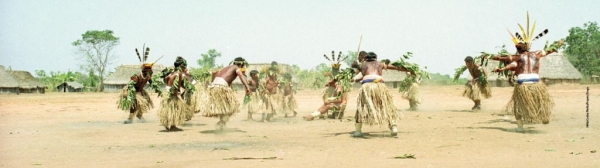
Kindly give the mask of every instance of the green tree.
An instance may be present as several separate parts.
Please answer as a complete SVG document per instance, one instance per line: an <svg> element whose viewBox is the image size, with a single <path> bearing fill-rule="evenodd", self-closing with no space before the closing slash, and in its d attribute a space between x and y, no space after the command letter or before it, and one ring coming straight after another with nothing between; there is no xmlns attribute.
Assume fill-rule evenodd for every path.
<svg viewBox="0 0 600 168"><path fill-rule="evenodd" d="M570 29L567 37L565 41L566 44L565 51L568 56L569 61L587 78L593 74L597 74L600 73L600 29L596 22L587 22L589 23L584 23L583 27L575 27Z"/></svg>
<svg viewBox="0 0 600 168"><path fill-rule="evenodd" d="M86 71L93 70L99 77L98 83L95 91L103 91L103 85L102 83L105 78L106 72L106 67L113 63L111 62L117 58L115 54L114 56L113 50L119 43L119 37L115 37L112 30L92 30L82 34L82 38L71 43L77 48L77 53L81 55L81 57L84 61L84 64L80 67L83 67Z"/></svg>
<svg viewBox="0 0 600 168"><path fill-rule="evenodd" d="M197 60L198 65L203 69L211 69L216 67L215 63L216 59L216 58L221 57L221 53L215 50L215 49L211 49L205 54L201 54L201 56L202 58Z"/></svg>
<svg viewBox="0 0 600 168"><path fill-rule="evenodd" d="M221 68L224 66L220 65L216 65L216 58L221 57L221 53L214 49L210 49L207 54L201 54L201 58L197 60L197 62L199 66L199 68L190 68L190 73L195 80L206 83L206 82L210 82L211 76L211 71L217 68Z"/></svg>

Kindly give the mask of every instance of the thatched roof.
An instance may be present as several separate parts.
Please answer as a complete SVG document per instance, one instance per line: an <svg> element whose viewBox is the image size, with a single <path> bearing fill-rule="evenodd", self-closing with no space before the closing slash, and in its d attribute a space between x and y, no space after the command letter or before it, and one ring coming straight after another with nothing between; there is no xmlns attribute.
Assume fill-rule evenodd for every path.
<svg viewBox="0 0 600 168"><path fill-rule="evenodd" d="M9 71L10 74L17 80L19 84L19 88L27 89L44 88L46 87L43 83L34 78L29 72L25 71Z"/></svg>
<svg viewBox="0 0 600 168"><path fill-rule="evenodd" d="M0 88L18 88L19 86L18 80L13 77L10 73L5 70L3 66L0 65Z"/></svg>
<svg viewBox="0 0 600 168"><path fill-rule="evenodd" d="M581 79L582 77L581 73L568 61L564 54L560 53L554 53L543 57L540 61L540 67L539 74L540 78L553 79Z"/></svg>
<svg viewBox="0 0 600 168"><path fill-rule="evenodd" d="M141 68L140 67L141 65L137 64L139 65L122 65L118 67L117 68L115 72L114 72L104 80L104 84L114 84L112 85L126 84L130 81L130 77L135 74L141 72ZM164 66L159 64L155 64L152 69L155 74L162 71L165 67Z"/></svg>
<svg viewBox="0 0 600 168"><path fill-rule="evenodd" d="M263 67L270 67L271 65L271 63L257 63L255 64L249 64L248 68L247 66L246 69L246 74L248 79L249 77L249 75L252 70L262 71ZM292 76L292 81L295 83L299 82L294 72L292 72L293 70L291 66L287 64L278 63L280 70L282 70L284 73L289 71ZM239 78L237 78L231 83L234 84L241 84L241 82ZM278 75L278 78L282 78L283 77L282 75Z"/></svg>

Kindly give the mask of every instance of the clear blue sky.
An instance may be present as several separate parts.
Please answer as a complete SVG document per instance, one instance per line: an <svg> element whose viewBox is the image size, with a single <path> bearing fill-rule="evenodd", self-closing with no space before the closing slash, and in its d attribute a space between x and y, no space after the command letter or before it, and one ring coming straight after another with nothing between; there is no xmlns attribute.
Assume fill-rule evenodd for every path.
<svg viewBox="0 0 600 168"><path fill-rule="evenodd" d="M546 40L551 42L567 36L569 28L582 26L588 21L600 21L600 0L546 0L542 1L522 0L487 1L483 0L395 0L387 1L341 0L332 1L312 0L289 1L273 0L174 1L156 0L141 1L127 0L101 0L96 1L82 0L1 0L0 8L0 65L17 70L26 70L31 72L35 70L58 71L79 71L80 59L71 43L88 30L113 30L121 40L115 51L118 57L110 67L110 71L120 64L139 64L133 48L141 48L144 43L151 48L150 60L166 55L159 63L171 65L177 55L187 58L191 67L197 66L194 62L210 49L220 51L223 56L217 59L217 64L228 64L234 57L242 56L252 63L267 63L273 61L297 65L304 69L309 69L320 63L328 63L321 55L336 51L356 51L360 37L363 36L361 50L372 51L378 54L380 58L397 59L406 52L413 52L414 57L410 61L427 67L432 73L452 74L457 67L464 64L462 60L466 55L477 55L480 51L493 52L501 45L506 44L510 52L514 52L506 27L515 33L518 29L517 23L525 24L526 12L529 11L532 22L537 21L537 33L548 28L550 33L534 43L532 49L541 49Z"/></svg>

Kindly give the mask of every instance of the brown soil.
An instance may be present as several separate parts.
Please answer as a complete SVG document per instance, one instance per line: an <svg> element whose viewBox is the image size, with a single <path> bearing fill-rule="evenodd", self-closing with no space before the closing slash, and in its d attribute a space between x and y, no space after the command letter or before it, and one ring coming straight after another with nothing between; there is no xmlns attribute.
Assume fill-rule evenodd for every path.
<svg viewBox="0 0 600 168"><path fill-rule="evenodd" d="M390 137L387 126L363 126L366 138L353 138L349 135L354 129L353 114L356 95L356 89L351 93L346 116L343 120L323 120L305 121L301 119L316 109L321 103L319 90L300 90L296 97L300 107L298 116L294 118L275 117L275 121L268 123L245 121L247 115L244 111L232 117L225 133L214 133L217 118L205 118L198 115L183 126L181 132L165 132L156 115L156 107L145 116L146 123L122 124L128 113L116 109L116 93L63 93L0 95L0 167L260 167L488 167L600 167L600 141L600 85L578 85L574 86L550 86L549 90L556 104L550 124L525 125L526 133L513 132L516 127L513 116L499 115L501 109L508 100L513 88L493 88L493 97L482 101L482 110L476 113L469 110L473 105L471 101L461 96L463 86L429 86L421 87L424 100L417 112L406 111L409 102L400 98L400 94L394 89L393 94L398 107L404 116L400 122L398 138ZM590 87L590 126L586 129L586 87ZM413 154L416 159L393 159L406 154ZM154 93L153 100L157 106L159 100ZM256 158L239 160L226 160L230 158ZM239 100L242 101L242 93L238 92ZM259 120L258 114L254 119Z"/></svg>

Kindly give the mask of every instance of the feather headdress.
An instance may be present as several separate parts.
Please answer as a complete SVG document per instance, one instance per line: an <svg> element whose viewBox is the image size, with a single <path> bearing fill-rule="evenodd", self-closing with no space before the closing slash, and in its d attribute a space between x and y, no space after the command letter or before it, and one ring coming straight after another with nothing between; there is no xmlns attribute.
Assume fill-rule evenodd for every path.
<svg viewBox="0 0 600 168"><path fill-rule="evenodd" d="M334 50L331 54L331 60L325 53L324 56L327 60L331 62L331 65L333 69L339 69L341 66L341 62L347 59L348 57L348 55L347 55L342 58L342 54L341 50L338 54L337 59L336 59Z"/></svg>
<svg viewBox="0 0 600 168"><path fill-rule="evenodd" d="M135 48L136 53L139 60L142 65L141 68L144 69L151 69L154 64L164 56L162 56L154 62L148 63L146 62L148 58L150 50L147 46L146 48L144 43L143 50L145 51L143 57L140 54L137 48Z"/></svg>
<svg viewBox="0 0 600 168"><path fill-rule="evenodd" d="M533 37L535 28L536 26L536 22L535 20L531 29L530 28L530 21L528 11L527 14L526 25L525 30L522 25L518 23L519 28L521 33L517 32L514 36L509 30L509 34L510 34L512 38L512 42L516 45L520 43L524 43L526 45L526 49L529 50L531 46L531 42L538 39L548 33L548 29L546 29L537 35L538 36Z"/></svg>

